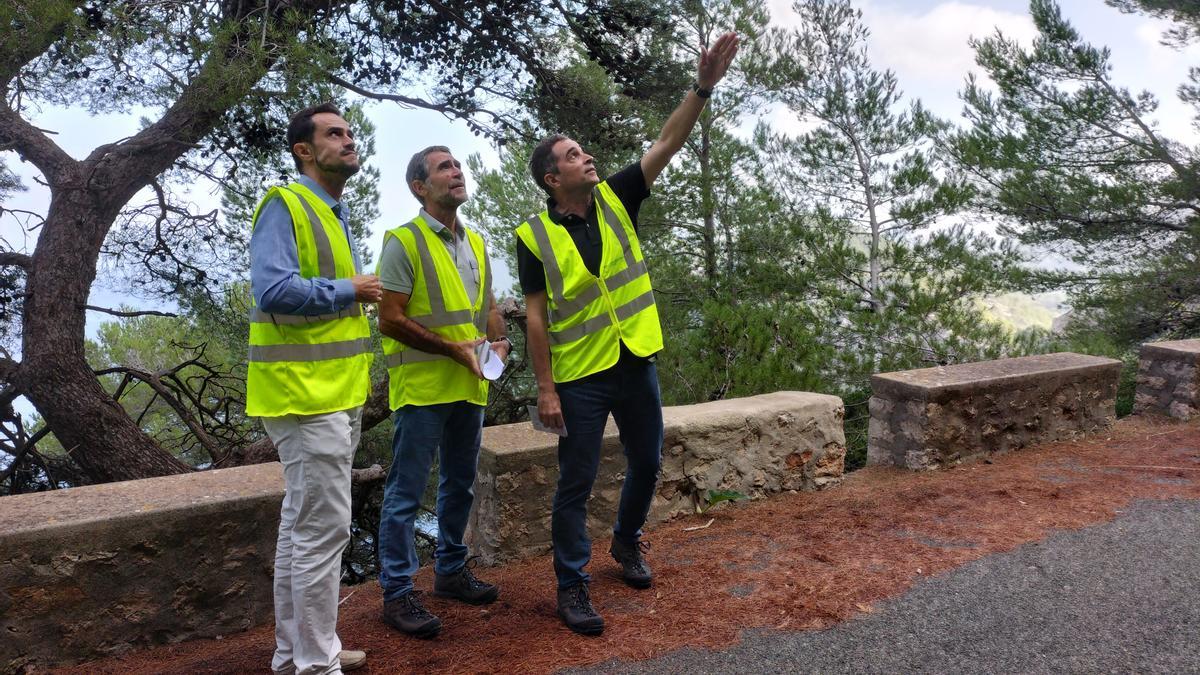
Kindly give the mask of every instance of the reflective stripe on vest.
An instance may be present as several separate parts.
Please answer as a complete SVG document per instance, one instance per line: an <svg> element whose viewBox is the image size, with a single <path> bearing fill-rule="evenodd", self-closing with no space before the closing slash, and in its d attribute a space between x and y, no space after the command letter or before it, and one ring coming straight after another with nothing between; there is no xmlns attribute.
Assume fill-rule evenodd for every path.
<svg viewBox="0 0 1200 675"><path fill-rule="evenodd" d="M351 307L336 313L320 315L298 315L276 314L263 312L257 307L252 307L250 311L250 323L267 323L279 325L300 325L323 321L329 321L344 318L359 316L363 314L361 304L356 302Z"/></svg>
<svg viewBox="0 0 1200 675"><path fill-rule="evenodd" d="M371 342L369 337L345 341L313 344L250 345L249 349L250 361L257 362L275 362L288 361L305 362L344 358L371 351Z"/></svg>
<svg viewBox="0 0 1200 675"><path fill-rule="evenodd" d="M321 224L321 220L313 210L307 199L301 197L299 201L307 214L316 244L316 249L318 264L319 276L329 279L337 279L336 266L332 245L324 228Z"/></svg>
<svg viewBox="0 0 1200 675"><path fill-rule="evenodd" d="M559 331L549 333L550 343L555 345L569 343L611 325L612 319L609 314L605 313L593 317L573 327ZM621 305L615 307L614 312L619 322L631 317L643 309L655 304L653 291L648 291Z"/></svg>

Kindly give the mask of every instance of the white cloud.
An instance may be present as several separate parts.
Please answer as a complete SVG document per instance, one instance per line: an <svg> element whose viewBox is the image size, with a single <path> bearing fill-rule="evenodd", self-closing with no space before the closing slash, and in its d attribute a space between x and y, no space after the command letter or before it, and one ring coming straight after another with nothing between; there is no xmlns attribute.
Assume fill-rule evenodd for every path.
<svg viewBox="0 0 1200 675"><path fill-rule="evenodd" d="M957 96L969 72L981 74L974 61L975 54L968 42L972 36L982 38L992 35L998 30L1024 44L1030 44L1037 33L1030 16L980 4L953 0L922 8L892 0L868 0L854 4L862 9L864 19L871 33L868 39L868 51L874 68L894 71L907 98L919 98L934 114L954 120L962 108ZM773 26L798 27L801 18L791 10L790 0L769 0ZM986 77L980 77L986 87L989 83Z"/></svg>
<svg viewBox="0 0 1200 675"><path fill-rule="evenodd" d="M967 43L970 36L983 37L991 35L998 29L1024 43L1030 42L1037 32L1027 14L1009 12L978 4L954 1L941 3L923 12L913 9L911 5L876 0L854 3L863 10L864 20L871 31L868 46L875 67L894 70L902 81L915 79L958 83L974 65L974 52ZM790 0L769 0L773 26L794 27L800 23L800 18L792 9Z"/></svg>
<svg viewBox="0 0 1200 675"><path fill-rule="evenodd" d="M973 4L953 1L939 4L923 14L914 14L883 3L863 3L864 17L872 33L868 47L876 66L893 70L902 82L941 82L955 88L975 66L975 53L968 43L970 37L985 38L998 30L1024 44L1031 43L1037 32L1029 16Z"/></svg>

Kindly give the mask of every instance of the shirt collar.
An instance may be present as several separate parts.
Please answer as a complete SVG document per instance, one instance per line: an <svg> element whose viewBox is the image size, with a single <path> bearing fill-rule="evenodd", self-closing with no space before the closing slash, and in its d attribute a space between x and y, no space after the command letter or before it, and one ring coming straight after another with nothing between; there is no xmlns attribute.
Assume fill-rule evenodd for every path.
<svg viewBox="0 0 1200 675"><path fill-rule="evenodd" d="M558 224L562 224L573 216L562 213L557 209L557 201L552 197L547 197L546 202L548 214L552 222ZM586 217L582 221L587 222Z"/></svg>
<svg viewBox="0 0 1200 675"><path fill-rule="evenodd" d="M321 185L307 175L301 174L297 181L309 189L329 207L340 220L346 220L348 216L348 212L344 203L337 200L330 196Z"/></svg>
<svg viewBox="0 0 1200 675"><path fill-rule="evenodd" d="M442 223L430 214L422 207L419 211L419 216L423 218L431 230L443 238L449 238L451 234L450 230ZM461 219L456 218L456 224L455 233L459 239L465 234L464 227Z"/></svg>

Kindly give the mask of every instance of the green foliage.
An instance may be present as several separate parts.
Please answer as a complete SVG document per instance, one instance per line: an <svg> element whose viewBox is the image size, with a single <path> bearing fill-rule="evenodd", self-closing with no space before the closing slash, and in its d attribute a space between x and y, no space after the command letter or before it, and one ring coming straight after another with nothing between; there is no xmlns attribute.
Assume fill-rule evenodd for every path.
<svg viewBox="0 0 1200 675"><path fill-rule="evenodd" d="M914 101L905 105L895 74L873 68L866 53L867 30L858 11L847 1L807 0L792 5L802 20L798 28L772 30L759 48L760 59L750 67L751 79L775 93L806 131L792 137L760 126L755 138L771 157L770 177L789 217L806 223L799 253L809 266L814 292L809 304L827 332L820 341L837 347L823 375L826 389L835 392L860 390L871 373L1020 353L1026 348L999 326L983 320L973 298L1011 287L1014 267L1023 260L1016 247L957 226L932 228L962 210L974 191L934 149L934 136L948 128Z"/></svg>
<svg viewBox="0 0 1200 675"><path fill-rule="evenodd" d="M188 316L139 316L101 323L95 342L89 342L88 361L97 372L112 371L101 376L101 382L144 431L168 451L194 466L205 467L218 460L227 449L259 437L256 426L244 413L245 388L244 334L239 336L209 315L199 313ZM244 311L233 325L246 324ZM213 448L206 447L200 433L212 441Z"/></svg>
<svg viewBox="0 0 1200 675"><path fill-rule="evenodd" d="M1000 33L974 43L978 62L999 88L994 92L971 77L963 94L971 129L946 135L946 147L973 177L983 208L1015 224L1004 231L1028 246L1053 247L1083 271L1029 275L1029 286L1065 285L1077 320L1099 326L1124 346L1153 337L1192 334L1199 329L1200 273L1195 255L1200 224L1200 175L1196 150L1162 136L1150 119L1159 103L1149 92L1135 93L1112 83L1109 51L1087 43L1051 0L1033 0L1030 12L1040 35L1028 49ZM1144 2L1143 8L1166 11L1172 3ZM1195 10L1180 9L1173 15L1181 19ZM1182 96L1196 106L1185 86Z"/></svg>
<svg viewBox="0 0 1200 675"><path fill-rule="evenodd" d="M748 498L747 495L735 490L708 490L703 505L697 508L698 513L705 513L713 507L723 502L742 500Z"/></svg>

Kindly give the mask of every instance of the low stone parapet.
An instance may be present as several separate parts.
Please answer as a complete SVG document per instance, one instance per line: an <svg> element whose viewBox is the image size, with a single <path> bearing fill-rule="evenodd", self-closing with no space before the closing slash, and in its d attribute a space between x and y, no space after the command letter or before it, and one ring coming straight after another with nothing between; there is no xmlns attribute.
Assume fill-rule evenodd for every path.
<svg viewBox="0 0 1200 675"><path fill-rule="evenodd" d="M1057 440L1107 427L1115 421L1115 399L1121 364L1118 360L1071 353L1057 353L874 375L871 380L873 394L869 404L868 464L901 466L913 469L934 469L950 466L964 459Z"/></svg>
<svg viewBox="0 0 1200 675"><path fill-rule="evenodd" d="M281 465L275 463L0 498L0 673L75 661L147 646L233 633L270 620L272 613L272 567L283 487Z"/></svg>
<svg viewBox="0 0 1200 675"><path fill-rule="evenodd" d="M1134 406L1135 414L1161 414L1183 420L1193 419L1200 411L1200 376L1200 340L1180 340L1144 344L1140 351Z"/></svg>
<svg viewBox="0 0 1200 675"><path fill-rule="evenodd" d="M142 647L231 634L272 620L273 559L284 483L279 463L266 464L0 498L0 673L70 663ZM755 498L784 490L818 489L841 481L844 452L841 400L831 396L787 392L664 410L666 427L662 478L650 522L693 510L708 490L733 489ZM557 474L555 437L534 430L526 423L485 429L472 525L473 548L492 562L549 550L550 505ZM625 465L614 426L605 437L602 465L591 503L589 529L599 537L612 526Z"/></svg>
<svg viewBox="0 0 1200 675"><path fill-rule="evenodd" d="M649 523L660 522L682 513L693 513L711 490L735 490L755 499L787 490L818 490L839 483L842 478L845 449L842 400L834 396L795 392L779 393L686 406L664 408L663 462L658 489L649 514ZM476 485L475 504L468 532L470 549L490 564L550 550L551 504L558 476L557 437L533 430L529 423L485 428ZM626 466L616 428L611 419L602 444L601 464L589 506L588 529L593 537L609 536L614 522Z"/></svg>

